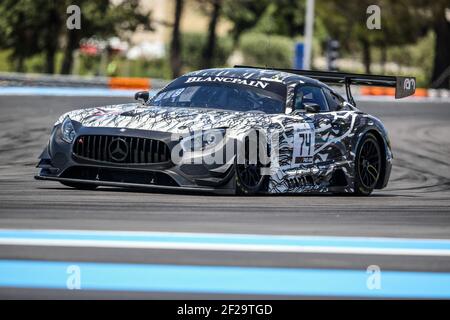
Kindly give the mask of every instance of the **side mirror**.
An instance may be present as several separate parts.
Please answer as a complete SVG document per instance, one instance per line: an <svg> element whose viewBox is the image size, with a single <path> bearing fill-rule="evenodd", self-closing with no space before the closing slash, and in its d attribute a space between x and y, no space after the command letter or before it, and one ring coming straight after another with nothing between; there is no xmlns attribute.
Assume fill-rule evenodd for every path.
<svg viewBox="0 0 450 320"><path fill-rule="evenodd" d="M149 100L149 92L147 91L140 91L135 94L135 100L140 102L145 103Z"/></svg>
<svg viewBox="0 0 450 320"><path fill-rule="evenodd" d="M313 103L304 103L304 108L307 114L308 113L319 113L321 111L321 107L317 104Z"/></svg>

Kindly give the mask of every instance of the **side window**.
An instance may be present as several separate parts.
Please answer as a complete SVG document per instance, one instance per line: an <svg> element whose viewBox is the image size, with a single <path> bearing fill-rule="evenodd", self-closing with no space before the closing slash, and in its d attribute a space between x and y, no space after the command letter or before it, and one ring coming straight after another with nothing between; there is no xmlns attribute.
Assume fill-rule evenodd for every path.
<svg viewBox="0 0 450 320"><path fill-rule="evenodd" d="M328 111L328 106L327 101L323 92L320 87L305 85L301 85L296 88L295 93L295 110L299 110L304 109L304 103L313 103L319 105L322 113Z"/></svg>
<svg viewBox="0 0 450 320"><path fill-rule="evenodd" d="M324 89L330 111L335 111L339 109L344 104L345 100L341 97L335 94L331 91L327 89Z"/></svg>

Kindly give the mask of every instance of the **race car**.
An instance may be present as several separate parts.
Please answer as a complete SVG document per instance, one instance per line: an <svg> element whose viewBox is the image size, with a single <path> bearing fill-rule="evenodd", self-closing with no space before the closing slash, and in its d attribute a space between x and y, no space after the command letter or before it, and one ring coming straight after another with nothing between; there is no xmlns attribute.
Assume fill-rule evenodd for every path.
<svg viewBox="0 0 450 320"><path fill-rule="evenodd" d="M396 99L412 95L415 91L415 78L344 73L236 66L232 68L218 68L191 72L176 79L152 96L147 92L139 92L135 95L136 103L75 110L62 115L54 125L48 144L40 156L37 167L41 169L35 179L58 181L66 186L82 189L94 189L100 186L177 190L181 192L193 191L243 195L293 193L326 193L368 195L374 190L386 187L390 176L393 156L387 132L380 120L356 108L351 92L351 85L361 85L394 87ZM329 85L345 85L347 100L343 97Z"/></svg>

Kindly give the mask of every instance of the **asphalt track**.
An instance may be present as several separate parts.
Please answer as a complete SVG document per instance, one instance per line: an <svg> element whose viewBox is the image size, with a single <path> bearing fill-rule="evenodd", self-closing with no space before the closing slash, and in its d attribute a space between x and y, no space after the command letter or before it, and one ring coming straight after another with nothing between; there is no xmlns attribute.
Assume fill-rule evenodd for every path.
<svg viewBox="0 0 450 320"><path fill-rule="evenodd" d="M164 237L179 233L202 238L198 234L290 235L307 237L308 241L316 237L335 236L336 244L327 249L297 250L271 249L277 239L263 238L265 249L245 250L245 239L232 248L206 247L202 248L179 245L169 249L164 246L140 247L134 243L107 246L99 245L55 244L9 243L0 235L0 270L10 271L13 264L2 267L1 262L19 263L18 269L29 266L19 264L25 262L49 261L48 271L58 267L57 262L72 264L96 263L99 270L109 263L125 268L122 264L146 266L212 267L229 268L238 267L246 272L260 267L269 275L274 270L320 270L324 273L350 270L366 273L367 266L376 265L383 271L416 272L442 276L444 297L450 296L450 255L435 253L418 254L417 250L396 254L382 251L375 254L366 248L357 252L336 250L340 241L346 241L347 237L359 237L358 243L374 237L419 239L419 247L423 245L420 239L450 239L450 101L409 100L402 102L361 101L360 108L382 119L390 133L395 158L393 171L388 188L377 191L369 198L324 196L273 196L241 197L149 192L103 188L93 192L69 189L57 183L34 180L36 160L48 138L52 125L59 115L71 109L132 101L128 98L114 97L0 96L0 229L9 230L108 230L162 232ZM344 292L334 291L328 287L321 291L271 290L264 288L248 292L235 287L227 291L219 288L189 289L150 286L140 291L124 286L111 289L100 285L89 290L69 291L57 286L6 284L0 272L0 298L148 298L309 297L375 296L357 290ZM183 269L165 276L172 277L178 272L189 277L198 270ZM207 269L204 274L214 275L217 269ZM389 292L379 297L397 297ZM394 246L396 241L390 238L388 246ZM117 239L122 240L124 235L116 233ZM328 238L317 238L327 244ZM419 293L415 297L428 297Z"/></svg>

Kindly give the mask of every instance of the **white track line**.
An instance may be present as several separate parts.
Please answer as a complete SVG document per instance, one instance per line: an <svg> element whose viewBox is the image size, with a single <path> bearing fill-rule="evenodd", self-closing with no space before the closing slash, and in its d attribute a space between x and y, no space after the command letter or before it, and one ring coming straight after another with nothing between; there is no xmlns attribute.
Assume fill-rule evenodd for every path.
<svg viewBox="0 0 450 320"><path fill-rule="evenodd" d="M0 239L0 245L35 246L62 247L80 247L105 248L153 249L176 250L226 251L241 252L274 252L297 253L355 254L364 255L392 255L415 256L450 256L450 250L444 249L424 249L384 248L350 247L318 246L269 245L259 244L227 244L164 242L138 241L81 240L47 239L29 239L12 238L10 239Z"/></svg>

